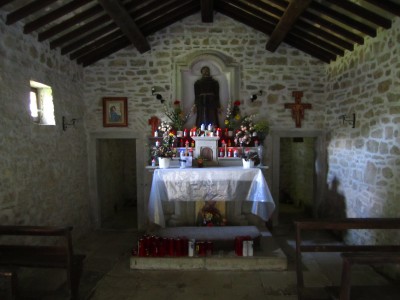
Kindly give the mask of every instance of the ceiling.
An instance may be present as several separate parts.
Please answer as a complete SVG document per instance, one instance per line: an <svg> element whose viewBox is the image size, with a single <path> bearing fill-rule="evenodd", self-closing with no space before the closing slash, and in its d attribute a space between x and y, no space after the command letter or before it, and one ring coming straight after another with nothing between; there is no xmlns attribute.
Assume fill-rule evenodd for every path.
<svg viewBox="0 0 400 300"><path fill-rule="evenodd" d="M282 42L290 45L324 62L328 63L343 55L346 50L352 51L355 44L363 44L366 36L375 37L379 28L389 29L394 18L400 16L400 0L269 0L98 0L0 0L0 10L6 11L6 25L22 22L24 34L36 33L40 42L48 41L52 50L59 48L62 55L67 55L81 65L88 66L105 57L132 44L141 54L149 51L151 47L146 38L172 24L195 13L201 12L201 22L212 23L215 14L220 13L267 35L266 51L274 52Z"/></svg>

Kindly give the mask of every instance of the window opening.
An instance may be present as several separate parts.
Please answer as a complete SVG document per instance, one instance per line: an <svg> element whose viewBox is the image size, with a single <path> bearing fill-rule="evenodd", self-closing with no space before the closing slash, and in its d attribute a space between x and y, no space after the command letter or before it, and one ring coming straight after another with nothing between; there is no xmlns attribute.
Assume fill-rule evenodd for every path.
<svg viewBox="0 0 400 300"><path fill-rule="evenodd" d="M34 122L43 125L55 125L54 107L51 87L41 83L33 81L30 81L31 90L30 93L30 106L31 116Z"/></svg>

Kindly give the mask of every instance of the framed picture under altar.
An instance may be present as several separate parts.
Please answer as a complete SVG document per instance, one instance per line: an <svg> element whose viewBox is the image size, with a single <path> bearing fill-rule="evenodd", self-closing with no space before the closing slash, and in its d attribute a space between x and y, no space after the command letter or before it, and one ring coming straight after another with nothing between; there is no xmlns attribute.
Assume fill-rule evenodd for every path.
<svg viewBox="0 0 400 300"><path fill-rule="evenodd" d="M127 102L127 97L106 97L102 99L103 101L103 127L125 127L128 125Z"/></svg>

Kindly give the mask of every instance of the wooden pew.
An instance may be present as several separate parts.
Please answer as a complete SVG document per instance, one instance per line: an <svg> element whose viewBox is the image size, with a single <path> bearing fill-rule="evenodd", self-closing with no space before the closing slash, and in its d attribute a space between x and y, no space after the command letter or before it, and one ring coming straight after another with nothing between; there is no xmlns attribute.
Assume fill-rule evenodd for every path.
<svg viewBox="0 0 400 300"><path fill-rule="evenodd" d="M68 287L70 291L70 299L78 299L78 293L79 283L82 271L83 262L85 255L74 254L73 250L71 233L72 227L29 226L0 226L0 260L0 267L9 268L21 267L42 268L60 268L66 270ZM15 242L16 238L11 236L24 236L23 240ZM9 236L8 240L13 240L13 242L4 242L5 236ZM54 237L58 240L56 246L54 240L47 237ZM37 240L31 237L38 237Z"/></svg>
<svg viewBox="0 0 400 300"><path fill-rule="evenodd" d="M298 299L302 300L306 289L304 285L304 279L302 269L302 252L338 252L342 253L343 263L340 300L348 300L350 292L350 279L351 265L358 263L368 263L366 259L368 257L370 264L382 262L389 263L399 263L400 244L396 243L388 245L377 245L373 244L365 245L328 244L320 243L316 244L304 243L302 232L307 231L330 230L335 232L340 231L366 229L400 229L400 218L349 218L347 219L313 220L298 220L294 221L296 234L296 267L297 283Z"/></svg>

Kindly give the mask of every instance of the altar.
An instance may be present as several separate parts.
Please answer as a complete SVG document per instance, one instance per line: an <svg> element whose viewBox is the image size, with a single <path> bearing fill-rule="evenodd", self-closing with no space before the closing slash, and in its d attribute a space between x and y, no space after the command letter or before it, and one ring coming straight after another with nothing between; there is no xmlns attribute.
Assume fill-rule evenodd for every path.
<svg viewBox="0 0 400 300"><path fill-rule="evenodd" d="M234 206L239 211L242 204L245 202L251 203L251 214L255 215L264 221L268 221L276 207L261 169L257 168L244 169L241 167L213 167L211 168L183 168L155 169L154 171L148 205L148 211L149 221L162 227L166 227L163 208L163 202L172 202L176 203L200 201L223 201L234 202Z"/></svg>

